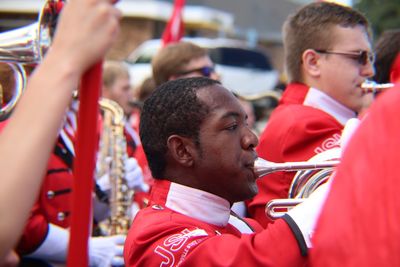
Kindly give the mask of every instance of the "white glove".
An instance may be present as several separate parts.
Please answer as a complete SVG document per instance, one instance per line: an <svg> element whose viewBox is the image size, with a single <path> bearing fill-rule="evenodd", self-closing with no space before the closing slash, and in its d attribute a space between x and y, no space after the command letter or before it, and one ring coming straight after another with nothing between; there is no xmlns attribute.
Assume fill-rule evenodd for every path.
<svg viewBox="0 0 400 267"><path fill-rule="evenodd" d="M96 177L96 182L100 189L105 192L111 189L110 178L109 174L110 170L108 168L107 171L100 177ZM99 173L99 171L101 164L105 164L104 165L109 167L112 160L112 158L111 157L107 157L103 160L106 162L101 163L100 160L97 160L96 165L96 173Z"/></svg>
<svg viewBox="0 0 400 267"><path fill-rule="evenodd" d="M125 177L124 177L126 181L129 188L134 190L137 191L142 191L147 192L149 188L147 184L144 183L142 170L138 163L136 159L131 157L132 158L127 158L124 163ZM109 173L106 173L97 180L97 183L102 191L109 191L111 188Z"/></svg>
<svg viewBox="0 0 400 267"><path fill-rule="evenodd" d="M128 158L125 162L125 178L127 182L127 184L130 189L134 189L136 191L142 191L147 192L148 190L148 185L144 183L143 176L143 172L136 159L131 157L132 158Z"/></svg>
<svg viewBox="0 0 400 267"><path fill-rule="evenodd" d="M361 121L360 120L356 118L352 118L347 121L343 130L342 133L340 141L341 147L341 149L343 152L354 133L357 129Z"/></svg>
<svg viewBox="0 0 400 267"><path fill-rule="evenodd" d="M327 182L319 186L305 201L288 211L287 215L289 215L298 226L303 236L305 241L308 248L312 247L311 241L312 235L314 231L316 223L318 219L326 198L329 192L330 184L330 180Z"/></svg>
<svg viewBox="0 0 400 267"><path fill-rule="evenodd" d="M49 229L46 238L40 246L32 253L26 256L33 258L41 259L45 261L62 262L66 262L66 259L69 241L69 230L65 229L53 224L49 224Z"/></svg>
<svg viewBox="0 0 400 267"><path fill-rule="evenodd" d="M126 237L123 235L114 235L116 236L100 237L93 237L89 239L89 266L94 267L124 266L123 253L123 247ZM46 238L39 248L27 256L28 257L35 258L51 262L66 262L69 240L69 231L53 224L49 224L49 230Z"/></svg>
<svg viewBox="0 0 400 267"><path fill-rule="evenodd" d="M114 235L116 236L98 237L94 237L90 239L89 244L89 265L92 267L99 267L120 266L124 266L123 253L123 248L126 236L122 235Z"/></svg>

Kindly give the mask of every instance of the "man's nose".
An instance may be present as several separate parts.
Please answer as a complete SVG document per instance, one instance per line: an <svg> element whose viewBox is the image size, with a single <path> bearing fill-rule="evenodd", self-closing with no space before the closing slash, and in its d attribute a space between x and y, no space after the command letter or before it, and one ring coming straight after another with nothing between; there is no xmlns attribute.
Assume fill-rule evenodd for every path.
<svg viewBox="0 0 400 267"><path fill-rule="evenodd" d="M259 143L257 135L248 127L246 127L245 133L242 139L242 144L244 148L244 149L255 148L258 144Z"/></svg>
<svg viewBox="0 0 400 267"><path fill-rule="evenodd" d="M368 62L365 66L363 66L361 75L364 77L365 77L369 78L374 76L375 74L375 70L374 63L369 61Z"/></svg>

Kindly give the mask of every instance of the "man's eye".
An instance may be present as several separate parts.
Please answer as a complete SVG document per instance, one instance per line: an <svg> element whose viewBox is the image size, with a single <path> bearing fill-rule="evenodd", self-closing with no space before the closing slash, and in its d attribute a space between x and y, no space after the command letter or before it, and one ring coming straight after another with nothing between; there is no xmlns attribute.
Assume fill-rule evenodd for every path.
<svg viewBox="0 0 400 267"><path fill-rule="evenodd" d="M236 124L232 124L234 125L230 125L230 126L225 129L231 131L232 131L237 129L238 125Z"/></svg>

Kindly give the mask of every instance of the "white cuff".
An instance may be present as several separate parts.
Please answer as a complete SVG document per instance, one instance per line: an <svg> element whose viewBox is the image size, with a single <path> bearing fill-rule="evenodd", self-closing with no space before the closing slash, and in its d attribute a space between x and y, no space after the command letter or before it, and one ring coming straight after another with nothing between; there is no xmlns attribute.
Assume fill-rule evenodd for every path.
<svg viewBox="0 0 400 267"><path fill-rule="evenodd" d="M350 118L346 123L344 128L342 132L341 138L340 140L341 150L344 151L346 147L354 133L357 129L361 121L359 119L355 118Z"/></svg>
<svg viewBox="0 0 400 267"><path fill-rule="evenodd" d="M39 248L32 253L26 256L29 257L41 259L47 261L62 262L66 262L66 258L68 249L69 239L69 231L66 229L60 227L53 224L49 224L49 229L46 238Z"/></svg>
<svg viewBox="0 0 400 267"><path fill-rule="evenodd" d="M318 219L326 198L329 192L330 182L327 182L316 189L305 201L288 211L287 215L291 217L296 224L300 230L306 244L308 248L312 247L311 239L315 228L316 223Z"/></svg>

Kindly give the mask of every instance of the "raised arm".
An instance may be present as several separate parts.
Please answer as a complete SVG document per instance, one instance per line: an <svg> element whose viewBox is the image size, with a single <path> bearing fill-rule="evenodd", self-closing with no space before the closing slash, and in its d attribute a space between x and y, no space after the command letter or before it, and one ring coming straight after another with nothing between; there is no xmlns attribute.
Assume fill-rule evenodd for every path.
<svg viewBox="0 0 400 267"><path fill-rule="evenodd" d="M4 256L15 244L24 225L31 207L37 195L45 169L48 157L52 149L67 106L70 101L73 90L77 88L81 75L90 67L104 57L119 30L120 11L111 5L116 1L108 0L70 0L64 7L59 19L53 43L43 61L31 76L24 94L0 136L0 168L2 175L0 182L0 251L0 263Z"/></svg>

